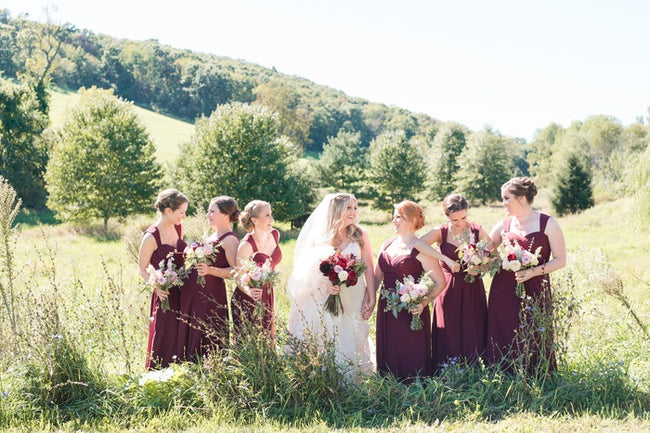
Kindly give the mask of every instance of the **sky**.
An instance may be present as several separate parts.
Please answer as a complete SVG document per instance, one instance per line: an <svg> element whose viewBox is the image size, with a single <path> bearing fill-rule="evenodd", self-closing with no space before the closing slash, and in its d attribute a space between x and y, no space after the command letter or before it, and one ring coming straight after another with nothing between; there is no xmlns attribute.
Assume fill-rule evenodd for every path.
<svg viewBox="0 0 650 433"><path fill-rule="evenodd" d="M443 121L456 121L475 131L489 126L505 135L532 140L536 131L555 121L566 128L574 121L601 114L613 116L626 126L647 115L650 104L650 1L642 0L337 0L105 0L1 0L0 7L9 9L13 17L26 12L31 20L46 21L45 7L53 23L70 23L79 28L120 38L138 40L157 39L161 44L248 61L343 91L348 95L424 113Z"/></svg>

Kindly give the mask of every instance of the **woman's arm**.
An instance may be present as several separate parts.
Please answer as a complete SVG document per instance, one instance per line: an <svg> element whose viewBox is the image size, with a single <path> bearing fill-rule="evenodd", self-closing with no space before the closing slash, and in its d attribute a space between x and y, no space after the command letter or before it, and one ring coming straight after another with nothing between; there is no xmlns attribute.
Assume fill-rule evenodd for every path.
<svg viewBox="0 0 650 433"><path fill-rule="evenodd" d="M411 312L418 315L443 291L446 286L446 279L438 261L435 260L429 256L422 254L418 254L417 258L421 263L426 275L427 273L434 283L434 287L425 295L422 301L416 306L412 307Z"/></svg>
<svg viewBox="0 0 650 433"><path fill-rule="evenodd" d="M237 254L239 243L238 239L234 236L227 236L221 243L223 249L229 266L222 268L215 266L210 266L202 263L197 265L197 270L199 274L203 273L203 275L210 275L225 279L230 278L233 270L237 262Z"/></svg>
<svg viewBox="0 0 650 433"><path fill-rule="evenodd" d="M545 232L549 239L552 258L550 261L535 267L516 272L515 274L517 282L524 282L536 276L544 275L564 267L566 263L566 245L562 230L556 220L551 217L548 221Z"/></svg>
<svg viewBox="0 0 650 433"><path fill-rule="evenodd" d="M460 271L461 267L460 263L448 257L432 247L430 244L425 241L424 237L417 240L415 246L421 254L424 254L438 260L445 262L450 269L454 272Z"/></svg>
<svg viewBox="0 0 650 433"><path fill-rule="evenodd" d="M242 266L243 262L251 258L254 252L252 246L249 242L241 242L238 247L237 252L237 267ZM244 287L238 284L239 289L248 295L256 301L261 299L262 293L262 289L260 288Z"/></svg>
<svg viewBox="0 0 650 433"><path fill-rule="evenodd" d="M364 295L364 299L361 311L362 317L365 321L370 317L376 304L376 294L375 277L373 267L374 262L372 252L372 248L369 236L365 229L361 228L362 232L362 238L363 246L361 250L361 258L366 266L366 270L364 271L364 275L366 286L366 290Z"/></svg>
<svg viewBox="0 0 650 433"><path fill-rule="evenodd" d="M143 237L139 250L138 257L138 270L140 274L146 282L149 280L149 275L146 268L150 265L151 258L157 247L156 239L150 233L146 233ZM157 286L152 289L160 299L163 300L167 298L168 292L159 290Z"/></svg>

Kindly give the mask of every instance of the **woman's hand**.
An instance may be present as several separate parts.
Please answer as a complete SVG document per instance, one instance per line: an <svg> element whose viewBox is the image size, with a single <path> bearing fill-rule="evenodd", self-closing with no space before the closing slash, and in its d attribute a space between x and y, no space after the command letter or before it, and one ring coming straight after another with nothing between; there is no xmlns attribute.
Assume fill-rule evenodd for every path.
<svg viewBox="0 0 650 433"><path fill-rule="evenodd" d="M410 312L414 315L418 316L419 317L429 303L429 301L425 299L416 305L412 307L411 306Z"/></svg>
<svg viewBox="0 0 650 433"><path fill-rule="evenodd" d="M515 272L515 278L517 282L518 283L522 283L536 276L535 273L534 268L530 268L526 269Z"/></svg>
<svg viewBox="0 0 650 433"><path fill-rule="evenodd" d="M262 288L249 288L249 295L253 300L257 301L261 299L262 297Z"/></svg>
<svg viewBox="0 0 650 433"><path fill-rule="evenodd" d="M371 316L374 310L375 306L375 301L373 300L367 299L369 300L364 300L361 310L361 315L363 320L368 320Z"/></svg>
<svg viewBox="0 0 650 433"><path fill-rule="evenodd" d="M205 263L200 263L196 265L197 272L199 276L213 275L212 274L212 267L208 265Z"/></svg>
<svg viewBox="0 0 650 433"><path fill-rule="evenodd" d="M336 285L331 285L331 284L326 288L327 292L331 295L338 295L340 292L340 286Z"/></svg>
<svg viewBox="0 0 650 433"><path fill-rule="evenodd" d="M453 272L459 272L461 269L461 264L456 261L448 257L446 257L444 261L451 270Z"/></svg>
<svg viewBox="0 0 650 433"><path fill-rule="evenodd" d="M155 287L154 290L154 291L160 300L163 301L169 296L169 292L161 289L159 287Z"/></svg>

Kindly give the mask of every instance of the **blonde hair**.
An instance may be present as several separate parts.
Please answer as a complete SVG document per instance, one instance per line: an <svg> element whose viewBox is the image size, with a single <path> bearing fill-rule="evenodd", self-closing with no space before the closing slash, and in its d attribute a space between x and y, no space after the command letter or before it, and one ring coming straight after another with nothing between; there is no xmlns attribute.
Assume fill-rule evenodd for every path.
<svg viewBox="0 0 650 433"><path fill-rule="evenodd" d="M352 200L356 200L354 195L347 193L339 193L329 201L326 237L326 241L335 247L334 242L339 230L343 224L342 219L343 214L347 208L347 204ZM362 232L360 227L355 223L348 225L345 230L345 236L352 241L359 242L363 247L362 240Z"/></svg>
<svg viewBox="0 0 650 433"><path fill-rule="evenodd" d="M414 202L410 200L405 200L393 206L400 215L408 221L413 223L415 231L421 229L425 224L425 219L424 212L421 206Z"/></svg>
<svg viewBox="0 0 650 433"><path fill-rule="evenodd" d="M258 217L264 208L267 207L271 208L271 206L268 202L260 200L253 200L246 205L244 209L239 216L239 220L243 227L250 233L254 228L254 224L251 218Z"/></svg>

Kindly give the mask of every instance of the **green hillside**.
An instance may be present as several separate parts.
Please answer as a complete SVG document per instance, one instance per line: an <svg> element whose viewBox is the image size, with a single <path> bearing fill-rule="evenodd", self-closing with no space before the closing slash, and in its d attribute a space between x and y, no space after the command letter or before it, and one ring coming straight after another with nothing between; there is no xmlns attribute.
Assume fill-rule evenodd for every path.
<svg viewBox="0 0 650 433"><path fill-rule="evenodd" d="M157 150L156 154L160 162L164 164L168 162L172 162L176 158L180 144L189 140L194 130L193 124L157 113L134 105L134 109L137 114L144 123ZM79 100L79 93L67 91L61 89L51 88L50 117L53 128L58 128L63 124L67 110L75 105Z"/></svg>

